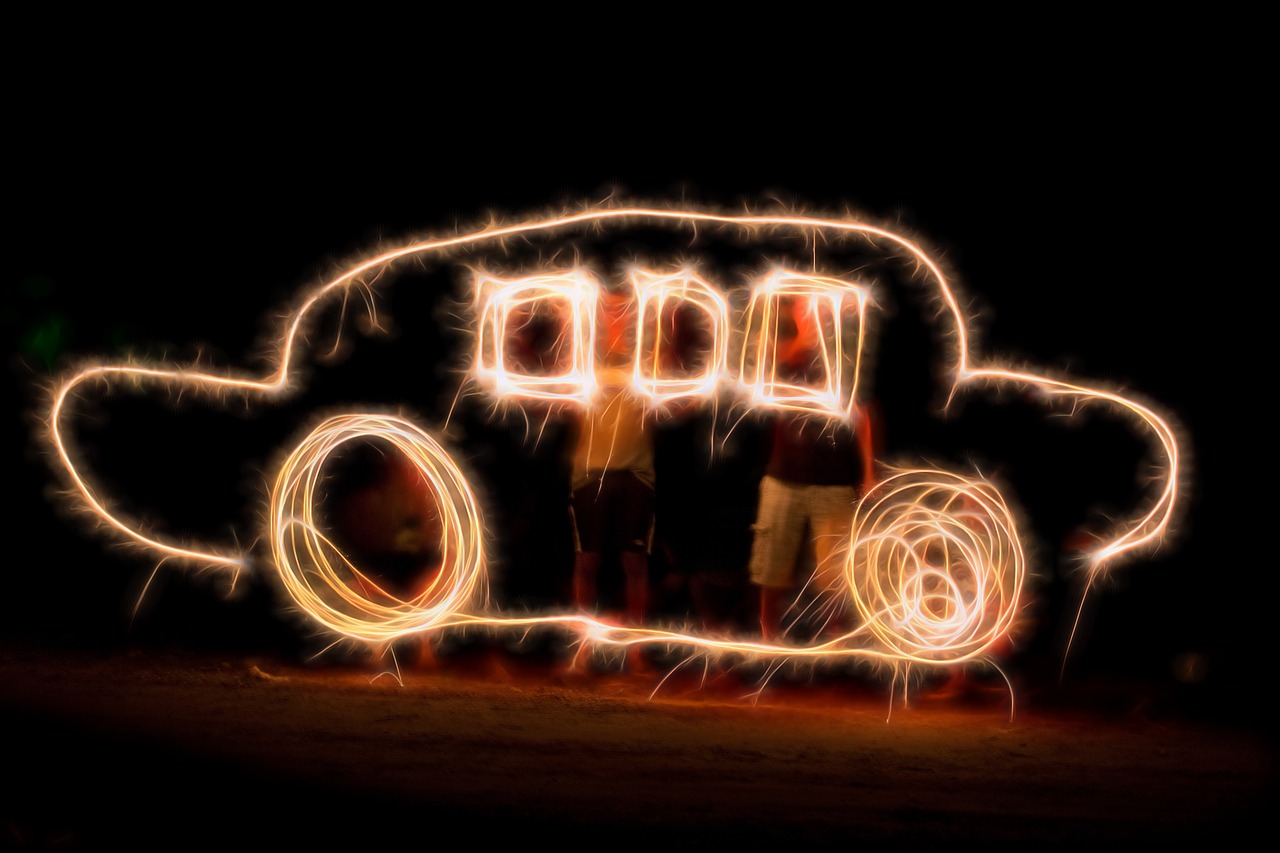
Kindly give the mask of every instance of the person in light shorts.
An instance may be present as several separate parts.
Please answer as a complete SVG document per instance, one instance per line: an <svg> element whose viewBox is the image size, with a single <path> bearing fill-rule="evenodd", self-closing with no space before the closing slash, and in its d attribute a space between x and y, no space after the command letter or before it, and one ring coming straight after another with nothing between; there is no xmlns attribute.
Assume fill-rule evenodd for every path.
<svg viewBox="0 0 1280 853"><path fill-rule="evenodd" d="M808 547L813 547L816 563L813 591L840 605L840 593L845 590L844 557L857 498L876 482L871 408L858 404L847 421L801 412L776 412L769 458L760 485L749 567L751 582L759 589L761 631L765 641L776 641L786 635L787 610L811 580L796 578L797 568ZM778 328L775 362L779 374L794 382L808 383L825 371L821 331L810 301L800 296L785 306ZM842 629L845 613L838 606L828 612L828 628Z"/></svg>
<svg viewBox="0 0 1280 853"><path fill-rule="evenodd" d="M780 415L774 427L773 449L760 486L749 567L751 582L759 589L761 634L769 642L785 635L785 614L792 600L808 584L816 594L836 598L845 590L844 565L855 505L863 489L870 486L875 479L870 424L865 410L860 410L857 430L843 424L837 426L801 416ZM814 578L797 578L797 569L810 547L815 559ZM841 620L837 617L831 626L839 628Z"/></svg>

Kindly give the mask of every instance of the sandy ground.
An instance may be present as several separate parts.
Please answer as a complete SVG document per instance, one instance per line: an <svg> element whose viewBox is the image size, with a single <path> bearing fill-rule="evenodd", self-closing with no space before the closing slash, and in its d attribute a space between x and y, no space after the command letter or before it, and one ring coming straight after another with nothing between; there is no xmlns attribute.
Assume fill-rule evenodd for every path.
<svg viewBox="0 0 1280 853"><path fill-rule="evenodd" d="M671 677L628 675L603 667L587 678L564 679L560 661L489 646L444 656L433 670L402 670L399 677L356 661L322 664L286 658L150 649L59 649L13 643L0 654L0 708L7 789L0 805L0 842L19 849L166 848L271 842L360 843L363 850L394 844L545 843L752 847L791 842L855 844L871 841L913 847L959 840L1075 845L1090 842L1243 841L1273 805L1274 748L1262 730L1184 711L1135 685L1078 686L1069 698L1021 694L1011 717L1010 691L987 683L955 695L912 694L907 703L891 703L884 684L857 673L780 674L761 688L759 668L744 667L708 681L686 669Z"/></svg>

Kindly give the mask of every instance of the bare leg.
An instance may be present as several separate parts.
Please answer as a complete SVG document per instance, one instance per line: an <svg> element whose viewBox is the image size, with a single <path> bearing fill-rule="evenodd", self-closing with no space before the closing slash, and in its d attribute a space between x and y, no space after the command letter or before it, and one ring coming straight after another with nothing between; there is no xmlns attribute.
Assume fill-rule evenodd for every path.
<svg viewBox="0 0 1280 853"><path fill-rule="evenodd" d="M593 552L578 552L575 556L573 583L573 593L574 605L582 613L595 613L597 606L597 578L599 567L601 563L601 554Z"/></svg>
<svg viewBox="0 0 1280 853"><path fill-rule="evenodd" d="M621 561L626 579L626 615L628 624L634 626L642 626L647 615L649 592L648 561L647 555L639 552L624 551L621 555Z"/></svg>
<svg viewBox="0 0 1280 853"><path fill-rule="evenodd" d="M782 635L781 625L782 617L786 604L788 589L784 587L760 587L760 625L763 639L767 642L773 643L781 639Z"/></svg>
<svg viewBox="0 0 1280 853"><path fill-rule="evenodd" d="M418 647L415 662L417 668L424 670L436 670L441 668L440 663L432 636L421 636L416 641Z"/></svg>
<svg viewBox="0 0 1280 853"><path fill-rule="evenodd" d="M602 558L599 552L576 552L574 561L572 591L574 608L580 613L594 615L598 605L597 577ZM564 671L567 676L580 677L587 675L591 650L585 638L577 649Z"/></svg>
<svg viewBox="0 0 1280 853"><path fill-rule="evenodd" d="M629 626L643 626L647 615L649 594L648 555L643 553L632 551L623 551L620 557L626 580L626 621ZM638 674L644 674L652 671L644 657L644 647L640 645L631 645L627 651L627 669Z"/></svg>

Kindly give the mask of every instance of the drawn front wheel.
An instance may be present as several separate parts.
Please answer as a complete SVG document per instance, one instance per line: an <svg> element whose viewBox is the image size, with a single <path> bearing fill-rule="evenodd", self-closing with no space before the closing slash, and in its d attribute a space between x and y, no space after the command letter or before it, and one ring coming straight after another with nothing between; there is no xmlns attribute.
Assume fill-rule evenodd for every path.
<svg viewBox="0 0 1280 853"><path fill-rule="evenodd" d="M466 612L477 598L483 595L485 560L482 544L482 523L474 494L460 469L439 442L409 420L393 415L357 413L335 416L321 423L289 454L280 467L270 494L268 529L275 566L290 600L307 616L336 633L369 642L387 642L439 626L453 614ZM415 551L433 554L411 578L391 578L382 567L360 559L360 550L335 533L335 513L327 499L339 461L360 447L395 461L393 470L407 472L430 505L421 514L431 520L406 533L431 541L414 545ZM390 531L387 549L399 547L394 538L402 533Z"/></svg>

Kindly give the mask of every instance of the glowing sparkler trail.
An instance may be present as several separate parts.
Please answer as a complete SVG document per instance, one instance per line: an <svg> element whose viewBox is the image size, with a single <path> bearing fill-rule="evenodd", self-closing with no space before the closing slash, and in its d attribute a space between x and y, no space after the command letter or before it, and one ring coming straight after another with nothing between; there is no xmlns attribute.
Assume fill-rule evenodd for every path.
<svg viewBox="0 0 1280 853"><path fill-rule="evenodd" d="M482 596L485 564L474 497L446 452L420 429L385 415L350 414L328 421L291 454L278 473L270 502L270 542L278 573L295 604L322 625L346 636L375 641L462 624L496 626L565 625L587 641L602 644L669 643L720 652L799 658L851 655L894 662L956 662L978 656L1015 618L1024 560L1006 508L992 488L937 472L916 472L886 481L860 513L849 568L854 599L869 628L828 643L800 648L700 637L673 631L612 627L580 614L516 618L469 612ZM288 316L274 349L274 368L263 377L174 365L92 364L72 372L55 385L47 421L49 445L77 506L124 540L165 561L240 571L250 564L241 547L183 543L148 531L113 507L84 474L65 434L76 397L122 385L161 388L215 399L236 393L250 403L289 391L301 335L318 306L379 284L400 261L446 260L460 251L500 246L513 237L643 225L689 229L714 226L737 236L783 235L822 240L859 239L907 258L919 279L935 287L951 346L951 393L988 386L1032 390L1048 401L1065 400L1075 408L1096 404L1128 418L1148 437L1161 465L1148 505L1115 528L1088 557L1091 579L1121 558L1154 546L1166 536L1180 495L1179 443L1173 428L1153 408L1106 389L979 361L969 349L970 329L951 285L937 263L913 241L886 229L855 220L788 214L723 214L704 210L600 206L411 243L370 257L308 292ZM387 440L427 477L445 520L446 561L434 583L418 595L399 599L343 558L323 534L314 513L318 472L333 447L357 438ZM476 287L477 341L472 379L494 392L583 405L593 397L596 282L578 270L511 282L489 277ZM637 272L632 276L640 317L633 383L656 404L681 394L710 394L724 362L724 307L716 290L689 273L666 276ZM861 357L861 324L851 353L841 348L845 299L852 299L861 322L867 292L835 279L780 272L771 282L806 295L823 338L828 381L823 389L785 387L769 366L775 291L761 290L751 311L757 354L743 374L759 405L789 407L821 414L850 413L854 386L836 383L846 359ZM676 381L659 372L660 346L645 330L663 317L664 301L677 293L706 315L712 339L708 371ZM529 312L559 315L568 325L568 364L548 378L523 370L503 347ZM871 631L876 647L857 647Z"/></svg>
<svg viewBox="0 0 1280 853"><path fill-rule="evenodd" d="M430 629L454 612L467 612L483 603L485 574L482 522L473 492L449 454L423 430L403 418L389 415L349 414L330 418L314 430L281 465L270 499L269 522L271 550L282 581L292 600L321 624L342 635L375 643ZM444 556L439 570L417 594L404 600L352 564L321 532L326 526L316 515L325 462L347 442L373 440L385 442L408 459L422 476L440 512L441 528L438 551Z"/></svg>
<svg viewBox="0 0 1280 853"><path fill-rule="evenodd" d="M637 306L636 348L634 364L633 388L655 405L687 397L712 397L726 374L730 329L728 303L723 294L688 269L669 274L636 268L629 271ZM674 321L674 307L687 306L697 310L709 339L701 372L673 373L667 366L667 351L673 347L664 334L664 320Z"/></svg>
<svg viewBox="0 0 1280 853"><path fill-rule="evenodd" d="M879 482L858 505L852 530L850 559L846 563L848 585L865 625L882 645L907 661L924 663L957 662L982 654L1007 634L1014 624L1026 571L1025 558L1011 511L992 484L933 470L903 470Z"/></svg>
<svg viewBox="0 0 1280 853"><path fill-rule="evenodd" d="M475 285L479 319L474 372L476 379L499 397L589 404L596 391L594 366L597 297L601 287L587 272L575 269L561 273L506 280L479 275ZM509 351L516 330L538 312L544 312L557 320L567 333L568 341L558 341L553 350L568 347L568 364L556 365L561 369L548 375L530 373Z"/></svg>
<svg viewBox="0 0 1280 853"><path fill-rule="evenodd" d="M815 276L777 269L754 288L747 314L745 343L741 356L740 381L753 406L840 417L852 418L855 410L862 349L863 323L869 290L837 278ZM787 300L799 300L804 307L803 321L812 326L823 377L821 388L779 374L779 325L782 306ZM845 304L851 302L857 322L856 331L847 334L845 328L849 312ZM852 377L845 377L845 364L852 361Z"/></svg>

